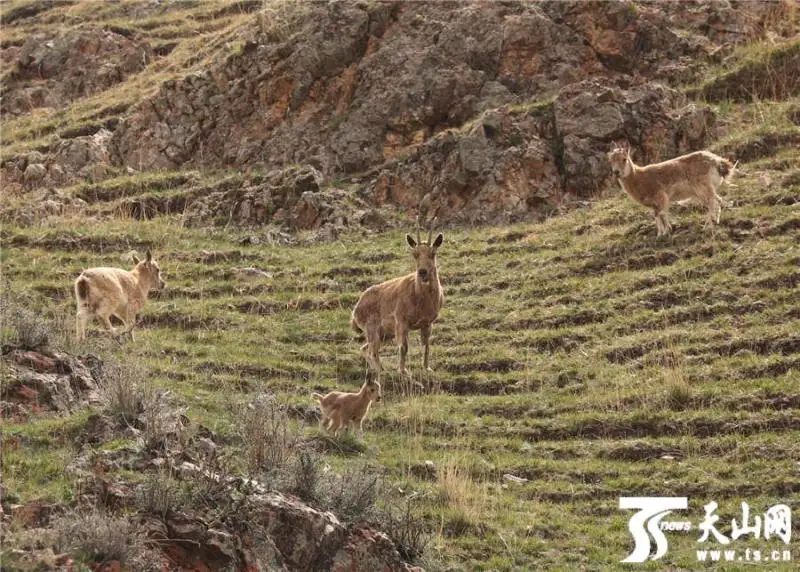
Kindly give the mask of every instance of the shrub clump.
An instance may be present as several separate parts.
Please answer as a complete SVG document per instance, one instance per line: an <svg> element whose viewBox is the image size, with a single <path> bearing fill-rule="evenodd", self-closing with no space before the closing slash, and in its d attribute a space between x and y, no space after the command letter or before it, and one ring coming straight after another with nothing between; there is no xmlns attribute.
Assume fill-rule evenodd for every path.
<svg viewBox="0 0 800 572"><path fill-rule="evenodd" d="M299 438L290 426L289 419L285 409L272 394L260 393L249 403L242 407L237 416L239 420L238 433L244 446L248 467L251 472L280 470L286 466L294 455Z"/></svg>
<svg viewBox="0 0 800 572"><path fill-rule="evenodd" d="M115 561L126 567L137 570L161 570L161 559L157 553L147 547L126 518L107 515L95 509L88 512L66 514L59 517L52 523L53 537L53 547L60 553L66 552L80 562L100 564Z"/></svg>
<svg viewBox="0 0 800 572"><path fill-rule="evenodd" d="M53 337L52 326L44 316L26 308L20 303L11 299L6 294L0 298L0 314L2 337L2 343L10 345L26 350L37 350L48 345Z"/></svg>

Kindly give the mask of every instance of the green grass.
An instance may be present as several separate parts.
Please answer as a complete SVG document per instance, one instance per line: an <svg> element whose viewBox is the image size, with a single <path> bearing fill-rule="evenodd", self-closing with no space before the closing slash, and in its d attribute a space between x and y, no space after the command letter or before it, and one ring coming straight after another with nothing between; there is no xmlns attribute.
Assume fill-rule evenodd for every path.
<svg viewBox="0 0 800 572"><path fill-rule="evenodd" d="M383 350L385 400L369 414L364 452L328 452L333 466L343 469L365 457L383 464L404 490L419 492L440 560L461 569L491 569L614 566L630 549L625 514L615 509L619 495L690 495L694 504L714 500L732 514L741 500L774 504L796 498L800 484L793 471L800 458L798 408L800 399L800 315L797 311L799 217L787 201L800 199L800 184L761 186L765 169L746 168L725 196L733 206L723 211L721 226L713 232L701 230L704 213L694 208L674 208L675 234L658 240L650 215L621 194L544 223L475 230L446 230L439 264L447 301L434 331L432 374L419 373L419 344L413 343L409 360L415 377L435 388L431 395L411 396L396 373L396 351ZM14 290L34 290L33 305L51 314L71 313L69 283L82 268L94 264L116 264L129 248L154 247L170 288L145 307L137 342L120 349L96 336L78 352L98 351L142 360L160 386L168 387L188 405L191 418L226 434L233 424L231 402L265 387L291 403L311 405L310 391L357 388L365 371L347 319L362 288L411 269L400 230L366 238L349 235L334 243L303 247L240 246L241 231L183 228L175 218L161 217L144 222L123 219L83 226L71 220L48 219L47 226L8 230L5 270ZM4 461L12 470L11 490L22 497L64 498L70 484L61 471L71 452L62 441L34 440L22 452L7 452ZM693 543L674 533L665 565L692 566ZM447 478L434 482L416 477L412 467L430 459ZM243 282L231 270L238 266L254 266L271 272L273 277ZM54 433L43 420L28 431L46 436ZM796 155L789 170L769 172L776 178L799 172ZM529 479L523 484L505 482L505 472ZM307 439L320 439L316 429L308 427Z"/></svg>
<svg viewBox="0 0 800 572"><path fill-rule="evenodd" d="M627 513L617 509L619 495L690 496L689 519L697 526L704 502L717 501L724 531L745 499L757 513L774 503L796 501L800 492L800 313L797 300L800 281L800 129L793 118L800 106L796 95L779 101L764 99L739 103L712 98L722 135L710 149L741 161L733 188L723 186L722 224L712 232L701 229L705 214L695 207L672 208L673 236L657 240L651 214L620 193L542 223L470 230L446 228L439 260L446 304L433 330L432 373L421 373L419 339L413 334L408 364L415 378L431 387L426 395L410 394L408 383L393 372L399 358L391 345L384 348L384 399L367 417L365 443L346 436L334 440L297 420L305 437L337 472L358 467L367 459L387 468L391 494L416 494L432 538L428 567L458 570L614 569L631 548ZM32 308L56 320L69 339L73 312L72 281L86 266L121 265L127 251L153 248L169 288L147 302L135 342L120 347L96 331L87 344L68 343L70 352L141 361L155 384L171 391L193 420L229 438L235 434L237 405L264 388L296 406L313 407L312 391L355 390L364 380L364 364L348 320L360 292L369 285L412 270L402 229L374 235L349 234L333 243L291 247L241 245L252 230L185 227L177 214L140 221L130 218L130 202L149 203L201 193L225 180L236 185L240 174L196 171L135 174L59 190L87 201L92 221L70 215L49 217L24 228L3 223L2 277ZM95 25L129 27L156 46L177 41L174 50L122 84L59 109L3 120L3 158L48 145L55 135L120 116L167 81L239 50L237 33L248 18L221 0L189 4L132 22L125 14L128 3L82 3L66 11ZM74 458L90 410L67 417L36 416L26 422L3 422L3 482L16 501L72 499L75 480L64 470ZM686 90L695 94L770 62L774 51L766 42L740 48L700 85ZM670 552L648 569L695 568L696 534L669 534ZM34 30L59 28L59 14L48 11L0 30L2 43L20 43ZM266 269L272 276L250 280L237 277L236 267ZM549 97L510 107L521 114L553 104ZM3 197L2 207L14 210L36 197ZM418 470L429 459L440 477L433 481ZM130 443L116 438L95 448L113 451ZM274 35L291 33L291 21L276 20ZM142 477L123 470L117 476L129 480ZM507 481L505 473L528 479L521 483Z"/></svg>

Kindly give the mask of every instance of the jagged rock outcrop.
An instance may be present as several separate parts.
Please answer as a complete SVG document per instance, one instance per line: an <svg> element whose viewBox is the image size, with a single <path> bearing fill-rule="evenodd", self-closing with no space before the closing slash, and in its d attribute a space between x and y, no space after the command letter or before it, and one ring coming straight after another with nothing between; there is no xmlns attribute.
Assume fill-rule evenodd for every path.
<svg viewBox="0 0 800 572"><path fill-rule="evenodd" d="M146 569L302 571L306 570L423 572L404 561L392 539L365 522L346 524L329 511L314 508L292 495L278 492L264 482L230 473L227 458L220 455L224 439L202 425L195 425L168 397L168 392L143 391L134 370L106 364L94 356L78 357L44 346L31 350L4 345L0 370L3 374L0 409L4 418L47 412L68 413L85 406L108 404L109 396L125 392L128 400L136 398L136 411L126 413L116 408L100 409L87 417L74 443L82 449L65 467L65 475L75 479L75 499L69 504L32 501L19 505L16 493L0 484L0 518L14 520L16 533L22 528L38 540L26 549L23 537L8 554L31 568L70 564L70 555L53 552L65 534L63 516L69 521L84 520L86 526L98 527L83 534L108 533L104 526L123 527L122 539L130 545L128 557L133 558L134 547L158 547L147 554L157 565ZM193 501L176 493L178 481L200 496ZM2 441L4 447L18 447L25 436L16 435ZM102 448L116 439L131 441L121 446ZM119 563L104 561L101 569L119 569ZM133 472L147 476L145 480L126 477Z"/></svg>
<svg viewBox="0 0 800 572"><path fill-rule="evenodd" d="M343 189L324 185L324 177L316 168L305 165L279 170L270 171L263 175L251 175L243 181L223 181L213 189L199 194L188 204L184 213L184 221L190 225L213 224L223 222L246 226L274 225L287 227L293 230L316 230L324 227L333 233L359 222L367 212L367 205L364 200Z"/></svg>
<svg viewBox="0 0 800 572"><path fill-rule="evenodd" d="M38 351L18 349L11 349L2 356L3 378L0 411L3 417L23 417L38 411L53 411L61 413L68 413L83 405L100 403L97 382L93 376L92 366L97 360L92 357L81 358L57 351L43 349Z"/></svg>
<svg viewBox="0 0 800 572"><path fill-rule="evenodd" d="M57 140L46 155L38 151L34 151L7 161L1 169L7 192L18 193L31 189L45 187L62 187L78 182L98 182L119 173L120 170L112 165L109 153L109 145L112 135L112 131L102 128L92 134Z"/></svg>
<svg viewBox="0 0 800 572"><path fill-rule="evenodd" d="M591 197L608 185L610 170L605 155L615 140L626 140L644 152L643 161L653 161L703 147L715 134L715 117L708 108L690 105L680 92L662 85L643 82L634 86L623 80L588 80L563 88L553 101L540 105L504 107L485 112L466 130L449 130L420 145L406 160L367 177L371 184L368 195L378 205L388 203L414 209L427 196L445 207L448 217L467 222L512 221L575 197Z"/></svg>
<svg viewBox="0 0 800 572"><path fill-rule="evenodd" d="M682 5L608 2L475 3L336 2L307 4L299 33L284 42L273 42L254 24L250 39L240 51L206 72L165 83L157 96L142 104L114 135L121 162L135 168L174 168L185 164L226 165L308 163L318 166L325 174L358 172L402 154L405 150L444 129L460 125L488 109L541 97L589 77L631 75L683 82L693 78L702 57L720 48L705 38L709 29L736 25L739 33L756 32L759 16L747 13L748 7L715 2L690 21L692 30L679 34L677 13L686 10Z"/></svg>
<svg viewBox="0 0 800 572"><path fill-rule="evenodd" d="M187 452L177 453L172 458L151 458L145 449L128 446L121 449L106 451L89 450L80 458L80 471L72 462L67 472L79 475L77 504L96 510L129 514L129 532L155 546L168 569L187 570L243 570L284 571L329 570L333 572L371 572L378 570L397 572L423 572L422 568L405 563L389 536L366 524L345 526L334 514L314 509L293 496L271 491L256 481L222 476L180 459L187 457ZM213 488L216 502L206 508L164 505L162 514L154 514L143 508L143 498L152 498L154 481L132 483L115 476L115 472L124 469L141 473L163 470L167 465L178 479ZM4 502L4 510L23 527L34 528L46 539L55 516L66 512L66 506L33 502L17 505ZM24 557L32 563L40 561L44 554L35 552ZM161 490L161 502L169 502L169 491ZM60 555L58 559L67 560L68 555Z"/></svg>
<svg viewBox="0 0 800 572"><path fill-rule="evenodd" d="M56 33L33 33L18 50L8 55L17 56L8 81L8 88L3 91L3 105L5 113L22 114L41 107L60 108L79 98L103 91L145 68L152 57L152 51L148 43L139 41L110 30L87 27L79 27Z"/></svg>

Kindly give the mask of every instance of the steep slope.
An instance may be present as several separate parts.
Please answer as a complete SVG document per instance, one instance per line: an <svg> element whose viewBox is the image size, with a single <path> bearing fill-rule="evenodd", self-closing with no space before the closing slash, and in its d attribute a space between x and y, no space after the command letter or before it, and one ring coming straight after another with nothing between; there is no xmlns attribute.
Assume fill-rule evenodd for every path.
<svg viewBox="0 0 800 572"><path fill-rule="evenodd" d="M19 50L28 34L80 19L101 28L119 27L154 51L146 68L102 92L81 96L61 109L40 108L3 120L2 260L5 289L36 314L52 319L57 339L72 337L71 281L87 265L128 265L130 249L154 248L170 287L143 309L136 343L119 346L98 333L71 351L134 364L188 418L193 446L210 434L223 470L241 485L249 476L240 419L263 390L275 394L299 427L298 450L318 452L325 475L362 471L366 461L385 468L385 498L422 515L431 541L422 563L429 569L613 569L631 550L627 511L617 510L619 495L690 496L690 533L671 532L664 567L695 568L703 505L715 500L725 535L746 500L754 513L797 500L800 424L800 248L800 104L791 73L798 47L791 3L500 3L463 5L382 3L313 5L296 14L275 3L259 18L263 3L109 3L101 10L45 2L4 7L3 50ZM311 391L355 390L365 377L359 345L348 325L349 314L363 288L412 268L403 238L424 196L445 206L440 266L446 305L433 331L432 374L421 374L419 348L413 343L408 363L426 393L391 372L384 377L384 401L369 414L364 445L318 434ZM86 483L72 476L81 462L105 488L88 495L127 500L142 478L125 457L144 438L134 432L98 433L94 411L71 403L55 418L25 391L3 394L3 510L13 507L14 543L38 524L24 519L43 503L58 513L87 495ZM689 206L673 208L674 235L657 240L651 214L618 191L602 158L610 141L632 140L637 161L646 162L703 146L740 163L717 229L703 231L703 210ZM226 119L219 132L203 131L166 171L128 172L122 156L173 162L160 145L197 115ZM232 545L204 520L178 519L168 523L218 553ZM400 527L389 552L419 558ZM461 221L507 221L533 219L507 226L465 227ZM316 62L314 45L345 66ZM397 363L394 349L385 348L382 360L389 371ZM341 39L325 31L339 21L349 23ZM61 164L68 179L61 187L50 171ZM20 353L5 353L3 376ZM784 550L775 538L757 548ZM358 132L364 155L349 145ZM258 113L278 109L279 122Z"/></svg>
<svg viewBox="0 0 800 572"><path fill-rule="evenodd" d="M615 509L618 495L690 495L693 521L700 520L702 502L718 501L724 523L737 516L741 499L757 510L795 498L800 488L796 478L800 381L797 297L800 260L800 164L794 144L778 145L740 163L737 187L724 189L722 223L714 233L701 230L702 210L675 208L673 238L656 240L650 214L619 194L543 223L469 231L446 229L440 264L447 299L440 323L434 327L433 374L416 378L432 387L428 395L410 394L405 383L390 372L385 379L385 402L368 418L365 456L389 467L389 479L425 511L442 567L522 569L558 566L612 567L628 552L627 514ZM16 292L30 292L30 305L47 314L70 315L70 279L89 263L112 263L129 248L155 248L171 287L144 310L137 343L116 348L95 337L88 347L141 360L157 382L187 403L189 417L225 435L234 422L229 404L265 387L292 403L297 417L313 423L312 391L356 387L363 380L363 364L348 325L349 312L363 287L410 268L399 232L366 238L348 235L329 245L287 247L269 244L281 238L254 231L192 229L165 215L145 221L124 219L86 225L69 216L48 218L45 227L6 229L4 271ZM73 455L69 442L20 438L20 449L5 456L8 489L20 492L38 474L42 455L58 466ZM786 118L797 109L795 103L734 106L720 117L724 128L749 123L767 137L761 117ZM671 533L667 565L694 567L695 537ZM4 428L7 434L23 436L50 421L34 419ZM339 469L361 462L358 457L331 453L327 461ZM734 155L755 139L722 142ZM412 371L419 372L418 349L411 348ZM390 369L397 359L387 348L384 362ZM49 486L46 494L59 498L61 488ZM506 474L529 480L519 483L504 480Z"/></svg>

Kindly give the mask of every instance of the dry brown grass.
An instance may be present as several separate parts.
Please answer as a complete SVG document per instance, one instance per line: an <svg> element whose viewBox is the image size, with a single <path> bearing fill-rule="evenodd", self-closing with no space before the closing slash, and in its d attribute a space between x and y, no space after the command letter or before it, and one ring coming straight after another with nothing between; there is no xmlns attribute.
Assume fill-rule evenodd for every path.
<svg viewBox="0 0 800 572"><path fill-rule="evenodd" d="M262 8L257 15L257 20L260 32L263 38L270 42L278 42L287 40L298 31L302 24L306 19L311 9L310 3L300 0L263 0Z"/></svg>
<svg viewBox="0 0 800 572"><path fill-rule="evenodd" d="M477 524L481 519L487 500L487 495L482 483L475 481L472 476L470 466L463 457L457 454L453 454L442 459L437 467L438 483L440 498L445 507L460 517L469 524Z"/></svg>

